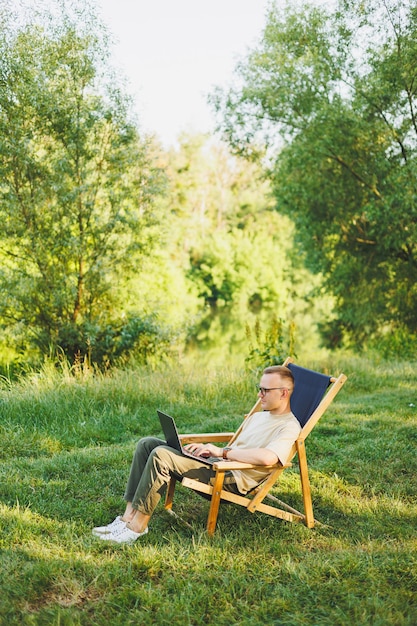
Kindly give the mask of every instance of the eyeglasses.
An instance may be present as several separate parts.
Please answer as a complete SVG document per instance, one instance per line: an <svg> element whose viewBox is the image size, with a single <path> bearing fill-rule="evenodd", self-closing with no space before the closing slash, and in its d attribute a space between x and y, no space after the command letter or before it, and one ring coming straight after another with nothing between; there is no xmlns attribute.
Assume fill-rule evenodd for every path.
<svg viewBox="0 0 417 626"><path fill-rule="evenodd" d="M266 388L258 386L256 386L257 389L261 396L265 396L268 392L272 390L276 390L287 389L286 387L270 388Z"/></svg>

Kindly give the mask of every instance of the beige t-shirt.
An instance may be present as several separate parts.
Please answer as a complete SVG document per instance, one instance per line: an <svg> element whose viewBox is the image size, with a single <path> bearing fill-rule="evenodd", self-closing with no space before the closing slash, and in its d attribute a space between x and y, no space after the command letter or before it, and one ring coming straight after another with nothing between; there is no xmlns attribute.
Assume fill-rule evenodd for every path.
<svg viewBox="0 0 417 626"><path fill-rule="evenodd" d="M274 452L282 464L286 463L292 446L302 428L292 412L281 415L271 415L269 411L256 412L244 421L243 427L235 442L230 447L237 449L265 448ZM262 481L271 471L266 469L253 469L249 470L232 470L238 488L241 493L246 493Z"/></svg>

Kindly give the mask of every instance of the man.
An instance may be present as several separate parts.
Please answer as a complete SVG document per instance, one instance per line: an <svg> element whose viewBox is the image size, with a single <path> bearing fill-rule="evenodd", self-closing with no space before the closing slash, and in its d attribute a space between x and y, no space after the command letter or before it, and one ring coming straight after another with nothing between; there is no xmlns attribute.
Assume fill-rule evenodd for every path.
<svg viewBox="0 0 417 626"><path fill-rule="evenodd" d="M302 428L291 411L290 399L294 386L294 379L289 368L282 366L274 366L264 369L260 382L258 395L261 402L262 411L255 413L244 421L242 429L229 448L221 448L210 443L206 444L197 443L186 446L187 450L195 455L195 459L187 457L167 445L165 441L152 437L145 437L139 441L133 459L124 497L127 503L124 513L108 525L94 528L92 533L102 540L120 543L132 543L148 532L148 523L172 475L180 478L185 476L199 480L207 484L214 478L215 470L198 459L211 456L265 466L265 471L261 467L249 470L233 470L225 475L224 489L237 493L245 494L262 481L269 473L266 467L280 462L285 464L293 444Z"/></svg>

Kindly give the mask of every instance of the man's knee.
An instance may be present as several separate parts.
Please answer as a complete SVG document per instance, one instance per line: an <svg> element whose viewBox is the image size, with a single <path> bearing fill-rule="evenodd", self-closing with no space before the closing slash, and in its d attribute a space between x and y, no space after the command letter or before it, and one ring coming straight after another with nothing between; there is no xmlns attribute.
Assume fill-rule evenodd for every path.
<svg viewBox="0 0 417 626"><path fill-rule="evenodd" d="M140 454L144 452L149 456L154 449L159 446L164 442L156 437L147 436L140 439L137 444L136 448L136 452Z"/></svg>

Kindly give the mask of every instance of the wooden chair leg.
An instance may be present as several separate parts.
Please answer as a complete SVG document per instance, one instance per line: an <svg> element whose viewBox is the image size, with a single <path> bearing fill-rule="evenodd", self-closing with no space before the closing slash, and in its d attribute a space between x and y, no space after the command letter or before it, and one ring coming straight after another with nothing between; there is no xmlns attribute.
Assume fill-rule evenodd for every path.
<svg viewBox="0 0 417 626"><path fill-rule="evenodd" d="M218 471L216 474L214 481L210 507L208 517L207 526L207 530L209 535L213 535L215 531L217 520L220 502L221 491L223 486L225 474L226 473Z"/></svg>
<svg viewBox="0 0 417 626"><path fill-rule="evenodd" d="M174 495L176 483L177 481L175 477L171 477L171 479L168 486L166 494L165 503L165 509L170 510L172 509Z"/></svg>
<svg viewBox="0 0 417 626"><path fill-rule="evenodd" d="M305 523L308 528L313 528L315 523L312 504L310 484L308 473L307 460L305 448L305 442L302 440L297 440L296 445L297 449L302 491L305 516Z"/></svg>

